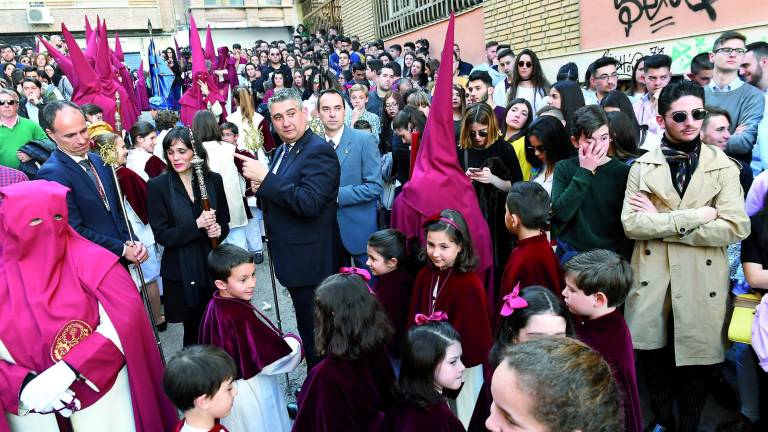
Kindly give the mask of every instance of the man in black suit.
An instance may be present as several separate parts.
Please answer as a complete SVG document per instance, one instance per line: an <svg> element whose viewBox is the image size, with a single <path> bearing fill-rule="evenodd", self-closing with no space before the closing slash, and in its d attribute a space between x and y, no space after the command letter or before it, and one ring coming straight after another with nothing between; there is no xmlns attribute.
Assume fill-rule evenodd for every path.
<svg viewBox="0 0 768 432"><path fill-rule="evenodd" d="M264 219L269 237L270 259L274 259L274 265L277 278L289 291L295 308L299 333L302 339L307 357L308 371L320 360L314 350L314 289L323 279L339 270L336 257L337 225L337 200L340 178L340 165L334 149L309 129L300 94L294 89L284 89L275 93L268 103L273 126L285 144L278 148L268 170L258 161L235 155L244 160L243 175L250 180L257 197L264 203Z"/></svg>
<svg viewBox="0 0 768 432"><path fill-rule="evenodd" d="M113 177L109 169L97 154L89 152L91 141L88 135L85 118L77 105L68 101L55 101L46 105L42 113L42 122L48 126L46 132L57 145L56 149L40 169L36 178L57 182L69 188L67 199L70 225L82 236L132 263L141 263L148 258L146 247L139 242L129 243L127 229L119 207L120 203Z"/></svg>

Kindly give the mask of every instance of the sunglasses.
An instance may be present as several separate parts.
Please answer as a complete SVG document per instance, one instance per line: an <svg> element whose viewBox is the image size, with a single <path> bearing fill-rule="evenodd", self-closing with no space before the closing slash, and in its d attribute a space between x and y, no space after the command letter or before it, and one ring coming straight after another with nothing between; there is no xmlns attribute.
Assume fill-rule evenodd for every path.
<svg viewBox="0 0 768 432"><path fill-rule="evenodd" d="M487 129L482 129L484 130L476 131L469 131L469 134L468 134L470 138L475 138L478 136L485 138L488 136L488 133Z"/></svg>
<svg viewBox="0 0 768 432"><path fill-rule="evenodd" d="M519 67L527 67L529 68L533 66L532 62L528 61L519 61L518 64Z"/></svg>
<svg viewBox="0 0 768 432"><path fill-rule="evenodd" d="M9 105L9 106L13 106L18 104L18 101L14 100L8 100L6 101L0 101L0 106Z"/></svg>
<svg viewBox="0 0 768 432"><path fill-rule="evenodd" d="M688 113L685 111L678 111L668 115L674 122L680 124L685 122L688 117ZM698 121L704 119L707 113L706 109L701 108L695 109L690 113L691 118Z"/></svg>

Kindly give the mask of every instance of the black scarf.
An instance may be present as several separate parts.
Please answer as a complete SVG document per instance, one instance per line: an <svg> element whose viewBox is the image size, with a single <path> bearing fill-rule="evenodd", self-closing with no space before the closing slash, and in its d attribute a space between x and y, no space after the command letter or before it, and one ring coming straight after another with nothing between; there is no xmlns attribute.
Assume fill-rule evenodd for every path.
<svg viewBox="0 0 768 432"><path fill-rule="evenodd" d="M671 143L665 134L661 141L661 149L669 166L673 185L681 198L682 198L693 174L698 165L700 149L701 145L699 137L689 142L683 143Z"/></svg>

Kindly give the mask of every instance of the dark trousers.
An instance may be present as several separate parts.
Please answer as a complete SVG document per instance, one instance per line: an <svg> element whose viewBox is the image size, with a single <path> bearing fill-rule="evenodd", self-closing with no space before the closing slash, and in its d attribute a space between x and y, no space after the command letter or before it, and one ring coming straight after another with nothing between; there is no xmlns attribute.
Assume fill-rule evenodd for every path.
<svg viewBox="0 0 768 432"><path fill-rule="evenodd" d="M655 417L655 422L664 426L667 431L690 432L697 432L707 393L707 385L712 372L712 365L676 366L675 357L672 312L669 313L667 344L664 348L653 350L636 350L638 363L643 370L650 394L651 410ZM675 399L677 403L679 419L676 429L673 409Z"/></svg>
<svg viewBox="0 0 768 432"><path fill-rule="evenodd" d="M302 340L307 362L307 371L309 372L322 358L315 352L314 329L314 296L316 286L303 286L299 287L287 287L292 300L295 312L298 332Z"/></svg>
<svg viewBox="0 0 768 432"><path fill-rule="evenodd" d="M200 325L207 305L200 307L189 307L187 319L183 323L184 332L183 339L183 346L186 347L190 345L194 345L199 343L198 338Z"/></svg>

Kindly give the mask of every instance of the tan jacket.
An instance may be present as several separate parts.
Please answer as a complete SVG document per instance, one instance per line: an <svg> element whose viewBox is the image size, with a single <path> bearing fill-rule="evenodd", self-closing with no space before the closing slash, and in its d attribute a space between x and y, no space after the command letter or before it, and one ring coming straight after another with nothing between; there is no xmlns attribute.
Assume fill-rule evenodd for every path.
<svg viewBox="0 0 768 432"><path fill-rule="evenodd" d="M726 246L748 237L751 222L745 213L743 192L739 182L739 169L722 151L712 146L702 145L698 165L681 200L673 186L669 167L660 148L655 148L636 160L630 171L621 217L625 232L629 238L637 240L633 251L632 264L635 280L626 302L625 316L636 349L648 350L666 347L668 316L671 307L674 319L674 345L677 366L715 364L723 361L729 284ZM635 212L630 208L628 198L639 191L646 192L660 213L654 214ZM706 206L714 207L718 213L718 219L705 224L700 224L696 209Z"/></svg>

